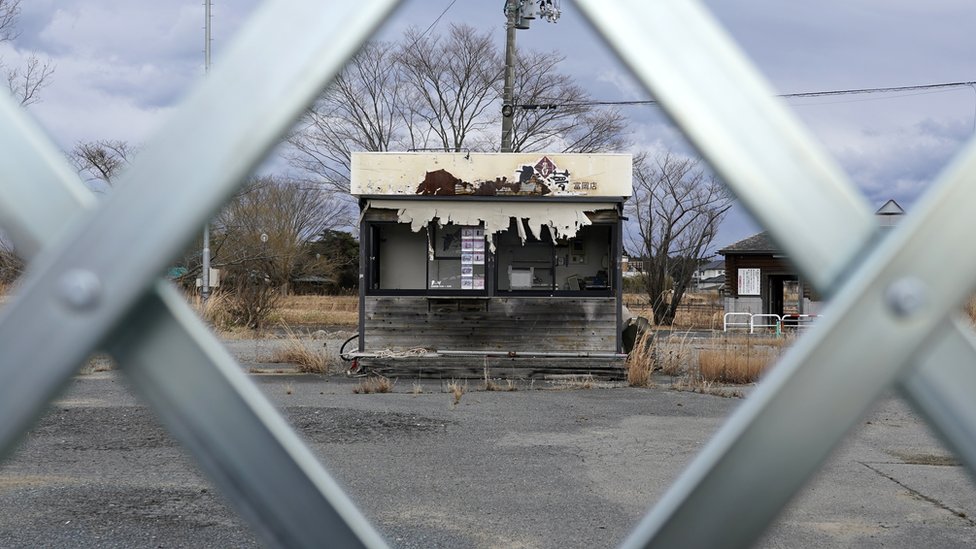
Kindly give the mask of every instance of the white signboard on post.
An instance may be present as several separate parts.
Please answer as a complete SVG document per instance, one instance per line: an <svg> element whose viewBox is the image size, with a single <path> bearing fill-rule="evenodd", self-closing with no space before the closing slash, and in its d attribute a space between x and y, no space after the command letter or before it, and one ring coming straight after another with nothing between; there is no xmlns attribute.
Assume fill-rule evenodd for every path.
<svg viewBox="0 0 976 549"><path fill-rule="evenodd" d="M760 295L760 268L746 268L744 269L738 269L737 273L738 277L738 295Z"/></svg>

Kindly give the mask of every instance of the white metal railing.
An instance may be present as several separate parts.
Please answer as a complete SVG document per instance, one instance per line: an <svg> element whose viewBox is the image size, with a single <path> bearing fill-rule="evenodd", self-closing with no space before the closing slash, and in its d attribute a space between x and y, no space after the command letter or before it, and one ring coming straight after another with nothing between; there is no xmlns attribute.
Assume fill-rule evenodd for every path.
<svg viewBox="0 0 976 549"><path fill-rule="evenodd" d="M769 313L759 314L744 312L731 312L725 314L723 318L723 331L727 331L731 328L747 328L750 334L754 333L757 328L762 329L775 328L777 333L781 333L785 328L802 329L810 327L819 317L818 315L806 314L789 314L781 315ZM733 320L737 318L745 318L745 320Z"/></svg>
<svg viewBox="0 0 976 549"><path fill-rule="evenodd" d="M809 328L819 317L818 315L808 314L786 314L782 316L780 321L782 329L789 328L793 328L799 330Z"/></svg>
<svg viewBox="0 0 976 549"><path fill-rule="evenodd" d="M750 316L750 334L755 333L756 328L764 329L769 328L779 329L781 318L778 314L754 314Z"/></svg>
<svg viewBox="0 0 976 549"><path fill-rule="evenodd" d="M7 454L90 353L100 344L107 346L136 387L226 496L269 545L284 547L383 547L384 543L295 434L170 286L154 279L272 147L397 2L393 0L334 1L284 0L264 4L231 46L220 66L144 148L111 196L97 204L54 144L8 96L0 97L0 222L19 252L31 260L18 296L5 306L0 323L0 448ZM804 335L811 343L794 347L721 429L626 540L623 547L746 547L754 542L879 396L897 385L972 472L976 470L976 390L976 346L966 325L946 321L969 291L976 271L976 254L959 254L975 229L976 143L970 143L905 220L881 243L871 208L702 6L693 0L577 0L578 7L755 217L773 235L804 277L821 295L834 296L830 316ZM763 482L762 497L751 499L749 513L741 513L741 496ZM60 327L58 338L46 337L51 325ZM832 406L821 406L823 394L832 394ZM850 363L859 364L859 376L849 376Z"/></svg>
<svg viewBox="0 0 976 549"><path fill-rule="evenodd" d="M727 331L731 328L742 328L751 330L752 321L751 320L752 314L743 312L732 312L723 314L723 331ZM745 317L745 321L737 321L733 319L741 317ZM731 318L733 321L729 322Z"/></svg>

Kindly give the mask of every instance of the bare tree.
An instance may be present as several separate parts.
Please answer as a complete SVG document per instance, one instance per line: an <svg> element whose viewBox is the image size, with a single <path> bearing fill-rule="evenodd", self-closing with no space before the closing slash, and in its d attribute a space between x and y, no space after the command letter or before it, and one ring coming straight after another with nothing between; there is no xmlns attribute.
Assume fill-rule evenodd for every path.
<svg viewBox="0 0 976 549"><path fill-rule="evenodd" d="M214 228L217 244L214 261L232 277L253 276L256 271L286 295L291 279L304 274L319 274L328 269L329 258L315 257L308 253L310 243L323 232L343 224L342 208L331 192L324 191L320 186L305 181L264 176L252 182L245 191L237 195L219 215Z"/></svg>
<svg viewBox="0 0 976 549"><path fill-rule="evenodd" d="M68 154L70 159L80 174L89 182L99 181L110 187L115 177L129 162L136 150L126 142L119 140L98 140L92 141L78 142Z"/></svg>
<svg viewBox="0 0 976 549"><path fill-rule="evenodd" d="M698 159L681 158L670 151L649 159L646 154L637 156L634 165L634 193L628 208L636 224L631 251L640 255L643 261L642 282L652 305L655 324L670 324L699 263L710 255L710 248L722 219L732 204L732 198L725 187L715 176L706 174Z"/></svg>
<svg viewBox="0 0 976 549"><path fill-rule="evenodd" d="M405 126L403 84L397 62L396 44L370 41L336 78L319 100L309 111L289 138L294 150L289 159L292 165L318 176L329 189L348 192L351 151L386 151L403 139Z"/></svg>
<svg viewBox="0 0 976 549"><path fill-rule="evenodd" d="M454 25L446 35L428 35L410 28L398 43L369 43L345 68L291 135L290 163L315 177L331 190L348 192L351 151L378 151L431 148L451 151L472 150L497 150L502 74L502 59L488 32L481 32L469 26ZM555 109L515 109L514 152L546 149L567 152L593 152L623 149L625 120L615 109L592 106L590 96L568 76L557 70L564 59L556 53L524 52L518 59L516 93L519 104L555 104Z"/></svg>
<svg viewBox="0 0 976 549"><path fill-rule="evenodd" d="M591 98L569 75L558 72L558 66L565 58L554 52L542 53L528 51L517 56L514 91L517 107L514 112L512 147L513 152L556 149L564 152L587 153L621 149L624 145L625 118L615 109L594 107L590 104Z"/></svg>
<svg viewBox="0 0 976 549"><path fill-rule="evenodd" d="M22 67L7 67L0 58L0 70L5 74L10 92L24 107L40 101L40 91L50 84L50 78L54 71L54 65L49 61L42 61L38 55L32 53L27 58ZM20 0L0 0L0 42L13 41L19 36L16 25L20 12Z"/></svg>
<svg viewBox="0 0 976 549"><path fill-rule="evenodd" d="M496 105L499 95L498 83L502 75L502 61L489 31L481 32L467 25L452 25L447 37L425 36L416 29L410 29L405 33L401 61L406 80L409 84L408 100L413 116L427 124L439 146L445 150L460 151L473 144L468 138L498 123L495 111L488 108Z"/></svg>

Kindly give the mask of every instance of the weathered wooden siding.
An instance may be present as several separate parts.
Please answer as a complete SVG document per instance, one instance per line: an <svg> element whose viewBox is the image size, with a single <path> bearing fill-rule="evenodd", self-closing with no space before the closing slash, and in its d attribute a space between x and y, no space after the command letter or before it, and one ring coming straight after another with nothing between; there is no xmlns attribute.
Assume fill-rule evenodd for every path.
<svg viewBox="0 0 976 549"><path fill-rule="evenodd" d="M525 352L536 351L583 351L609 353L616 352L617 332L615 298L498 297L487 299L435 299L424 297L367 296L365 300L365 351L400 350L421 347L429 349L477 351L481 350Z"/></svg>
<svg viewBox="0 0 976 549"><path fill-rule="evenodd" d="M375 358L361 359L360 363L367 371L389 377L404 376L423 378L462 379L483 379L487 376L492 379L557 379L567 376L591 376L597 379L622 379L626 377L625 363L623 359L565 358L542 358L526 357L516 358L494 357L425 357L395 359Z"/></svg>
<svg viewBox="0 0 976 549"><path fill-rule="evenodd" d="M725 259L726 266L725 277L725 294L731 297L738 297L738 269L753 268L760 268L763 282L765 286L765 277L770 274L796 275L796 270L786 259L772 255L750 254L740 254L728 253ZM819 296L812 290L809 284L804 284L804 297L816 301L820 300Z"/></svg>

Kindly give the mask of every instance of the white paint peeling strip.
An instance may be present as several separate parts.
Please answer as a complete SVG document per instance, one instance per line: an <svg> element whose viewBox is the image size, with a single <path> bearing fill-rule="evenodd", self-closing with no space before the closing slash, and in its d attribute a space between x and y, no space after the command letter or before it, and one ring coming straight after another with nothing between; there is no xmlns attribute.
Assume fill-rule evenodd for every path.
<svg viewBox="0 0 976 549"><path fill-rule="evenodd" d="M616 210L616 203L551 203L539 204L504 202L493 203L483 202L368 200L368 207L397 210L400 223L410 223L413 231L420 231L436 219L441 226L451 223L458 225L478 225L483 223L487 235L508 230L512 218L525 221L532 235L536 237L541 234L543 227L548 227L557 238L573 238L581 227L592 224L585 213L601 210ZM526 237L519 224L519 237L524 241Z"/></svg>

